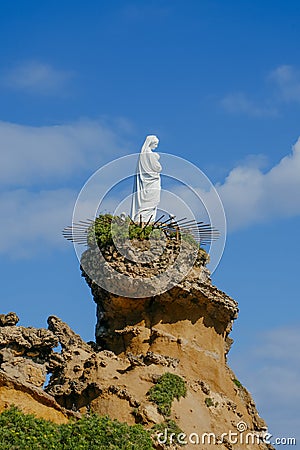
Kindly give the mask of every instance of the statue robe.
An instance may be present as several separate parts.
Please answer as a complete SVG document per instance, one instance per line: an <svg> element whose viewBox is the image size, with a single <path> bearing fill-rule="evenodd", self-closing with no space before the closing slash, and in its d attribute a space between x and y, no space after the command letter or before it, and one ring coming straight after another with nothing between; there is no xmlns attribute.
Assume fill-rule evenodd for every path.
<svg viewBox="0 0 300 450"><path fill-rule="evenodd" d="M160 175L162 168L159 162L160 155L154 152L149 148L147 148L140 153L135 176L131 210L131 217L134 222L140 222L140 220L145 223L149 221L154 222L155 220L157 209L160 199L161 184Z"/></svg>

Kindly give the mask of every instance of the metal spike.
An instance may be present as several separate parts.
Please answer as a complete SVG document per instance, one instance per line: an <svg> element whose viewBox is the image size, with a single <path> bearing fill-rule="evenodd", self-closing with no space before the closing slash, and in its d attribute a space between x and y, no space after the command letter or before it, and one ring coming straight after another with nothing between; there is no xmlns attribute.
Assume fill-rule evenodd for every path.
<svg viewBox="0 0 300 450"><path fill-rule="evenodd" d="M152 217L152 214L146 223L141 230L140 235L144 229L148 226L150 221Z"/></svg>
<svg viewBox="0 0 300 450"><path fill-rule="evenodd" d="M130 219L131 224L135 225L135 223L129 215L128 216L129 220Z"/></svg>
<svg viewBox="0 0 300 450"><path fill-rule="evenodd" d="M181 227L189 224L193 225L191 224L197 224L197 222L194 218L193 220L189 220L178 224L180 228ZM201 223L203 223L202 221Z"/></svg>
<svg viewBox="0 0 300 450"><path fill-rule="evenodd" d="M160 227L165 224L168 224L166 223L170 221L174 218L169 218L163 222L160 223Z"/></svg>
<svg viewBox="0 0 300 450"><path fill-rule="evenodd" d="M153 228L165 215L164 213L162 216L153 223Z"/></svg>

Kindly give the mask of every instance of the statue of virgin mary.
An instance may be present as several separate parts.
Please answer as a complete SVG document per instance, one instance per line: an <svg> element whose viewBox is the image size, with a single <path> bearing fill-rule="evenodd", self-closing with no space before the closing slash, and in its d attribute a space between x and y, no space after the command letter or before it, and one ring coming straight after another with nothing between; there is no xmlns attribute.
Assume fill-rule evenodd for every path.
<svg viewBox="0 0 300 450"><path fill-rule="evenodd" d="M161 184L160 179L160 173L162 168L159 162L160 155L152 151L158 147L159 139L154 135L148 135L142 147L137 166L134 183L131 210L131 217L134 222L150 223L155 221L157 209L160 199Z"/></svg>

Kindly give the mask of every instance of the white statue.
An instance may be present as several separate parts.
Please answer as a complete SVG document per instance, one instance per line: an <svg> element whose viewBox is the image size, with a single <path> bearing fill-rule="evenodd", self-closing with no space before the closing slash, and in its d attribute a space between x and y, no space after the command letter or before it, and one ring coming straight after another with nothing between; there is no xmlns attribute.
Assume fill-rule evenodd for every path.
<svg viewBox="0 0 300 450"><path fill-rule="evenodd" d="M160 155L152 151L158 147L159 139L153 135L148 135L142 147L137 166L134 185L131 210L131 217L133 221L138 223L140 222L147 223L154 222L155 220L157 209L160 199L160 192L161 188L160 175L162 168L159 162Z"/></svg>

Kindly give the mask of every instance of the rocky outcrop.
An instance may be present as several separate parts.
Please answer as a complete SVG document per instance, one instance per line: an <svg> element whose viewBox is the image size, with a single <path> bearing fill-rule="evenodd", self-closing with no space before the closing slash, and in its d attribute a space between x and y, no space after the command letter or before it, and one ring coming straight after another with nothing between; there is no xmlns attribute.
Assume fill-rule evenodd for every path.
<svg viewBox="0 0 300 450"><path fill-rule="evenodd" d="M67 423L71 417L78 417L78 414L61 407L52 396L43 391L42 389L17 380L15 377L11 377L0 371L0 412L8 408L12 405L14 405L20 409L26 414L33 414L37 417L52 421L59 424L62 423Z"/></svg>
<svg viewBox="0 0 300 450"><path fill-rule="evenodd" d="M13 325L9 325L10 322L5 321L5 326L0 327L0 370L10 376L22 383L42 387L45 382L46 374L52 369L51 356L53 352L52 349L58 345L58 339L51 331L44 329L29 328ZM11 316L11 312L8 316Z"/></svg>
<svg viewBox="0 0 300 450"><path fill-rule="evenodd" d="M178 284L193 268L197 270L197 278L203 282L209 280L209 273L205 266L209 258L206 252L184 241L180 242L170 239L166 241L154 240L150 244L144 241L119 242L117 249L113 244L101 249L90 248L84 252L81 258L81 266L83 275L89 284L92 282L108 292L112 292L132 298L144 298L155 295L159 292L165 292Z"/></svg>
<svg viewBox="0 0 300 450"><path fill-rule="evenodd" d="M96 342L85 343L69 326L56 316L48 317L48 330L16 326L18 317L13 313L0 316L0 410L12 403L19 405L27 412L34 412L41 417L45 417L48 410L50 420L62 422L72 415L76 416L91 411L131 424L141 423L147 428L164 424L167 419L150 399L149 391L165 372L180 376L186 387L186 396L172 402L170 417L186 435L212 433L219 440L223 433L236 432L241 436L241 423L247 432L259 437L266 431L266 424L259 416L251 396L227 365L226 356L232 343L229 333L238 313L238 305L234 300L211 284L209 273L205 266L207 258L204 252L199 252L195 263L187 275L170 289L151 296L132 298L111 293L96 283L91 272L87 273L83 270L83 275L91 289L97 309ZM146 262L135 265L109 247L106 251L105 263L111 262L120 275L131 274L132 279L145 275L150 284L166 262ZM271 445L255 440L240 446L246 450L272 449ZM236 448L229 440L218 441L218 448L222 450ZM90 263L96 254L88 254ZM185 448L192 449L196 446L189 443ZM172 250L176 251L176 243L172 243ZM93 270L100 271L99 266L94 265ZM163 444L156 447L163 450ZM206 449L206 445L196 447Z"/></svg>
<svg viewBox="0 0 300 450"><path fill-rule="evenodd" d="M55 367L60 355L52 350L58 345L58 337L50 331L46 329L29 328L16 326L19 319L15 313L9 313L0 315L0 412L12 405L19 407L24 413L32 413L39 417L59 423L65 423L74 413L63 408L57 403L54 397L46 393L43 389L46 379L47 373L51 372Z"/></svg>
<svg viewBox="0 0 300 450"><path fill-rule="evenodd" d="M207 257L204 251L199 252L193 265L186 276L168 290L158 287L157 274L165 269L167 262L173 263L172 257L161 262L161 258L146 262L127 260L124 248L121 255L114 248L106 249L105 261L122 275L128 275L133 281L131 291L135 297L134 283L137 278L145 277L147 292L150 285L156 290L163 291L160 294L136 298L115 294L108 291L105 284L96 282L105 273L108 278L112 276L110 270L97 265L90 250L83 254L83 259L90 262L88 274L82 265L82 273L91 289L97 308L96 340L98 345L117 354L114 388L113 392L126 392L126 396L110 401L104 400L111 390L107 391L107 380L99 397L91 402L91 406L101 413L107 413L118 419L133 423L133 420L142 422L146 426L163 422L163 418L148 400L147 393L157 378L167 371L181 376L187 384L187 397L174 402L171 417L186 434L212 432L219 436L229 431L235 432L241 421L250 432L261 434L266 430L266 424L259 416L250 395L237 379L226 363L226 356L232 343L229 333L238 314L238 303L212 284L206 265ZM244 449L272 448L263 443L243 445ZM170 242L166 250L178 254L178 243ZM219 444L219 448L230 448L230 442ZM118 275L114 275L117 284L122 282ZM132 412L132 407L134 403L138 405ZM187 245L183 252L187 252Z"/></svg>
<svg viewBox="0 0 300 450"><path fill-rule="evenodd" d="M242 420L253 433L262 433L266 428L264 421L259 417L250 394L242 387L226 364L224 354L218 356L216 349L219 344L219 336L212 324L200 325L211 330L210 339L215 333L217 336L214 342L206 342L206 347L201 347L197 327L180 339L173 333L167 332L157 327L149 351L138 353L132 351L122 352L118 355L108 349L102 349L95 343L86 343L65 323L55 316L51 316L48 320L50 330L10 326L0 328L1 354L5 355L5 347L11 350L9 362L0 363L0 411L12 404L19 406L22 410L62 424L70 417L91 411L132 424L138 422L149 428L156 424L164 423L165 418L158 412L156 405L150 402L147 393L162 374L169 372L180 375L185 381L187 386L187 396L179 401L173 401L171 417L186 434L212 432L219 436L226 431L233 430ZM48 385L43 389L41 382L45 371L52 374ZM243 446L247 449L266 449L271 447L264 444ZM39 368L38 377L27 377L33 366ZM60 342L62 350L58 353L52 350ZM189 328L184 317L181 329ZM221 449L230 448L228 442L226 446L220 445ZM23 368L19 373L15 367ZM135 335L140 338L141 332Z"/></svg>
<svg viewBox="0 0 300 450"><path fill-rule="evenodd" d="M19 322L19 317L13 312L11 312L7 314L0 314L0 327L17 325L16 324Z"/></svg>

